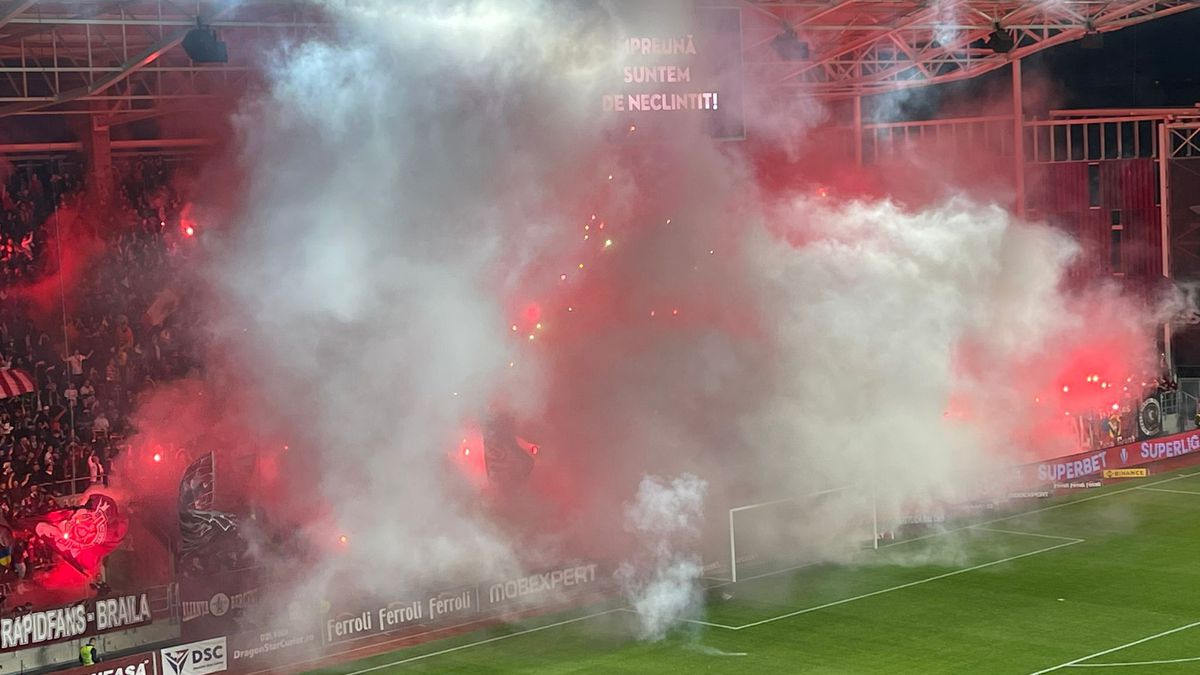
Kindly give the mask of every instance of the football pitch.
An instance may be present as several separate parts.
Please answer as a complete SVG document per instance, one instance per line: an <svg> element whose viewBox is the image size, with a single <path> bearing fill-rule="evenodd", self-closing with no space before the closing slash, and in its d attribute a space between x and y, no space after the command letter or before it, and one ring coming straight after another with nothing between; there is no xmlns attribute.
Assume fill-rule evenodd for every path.
<svg viewBox="0 0 1200 675"><path fill-rule="evenodd" d="M661 642L647 643L632 639L635 614L620 604L597 606L419 645L316 672L340 675L401 672L444 673L690 673L1065 673L1200 673L1200 471L1166 473L1057 499L1028 502L1026 511L997 513L864 553L857 564L809 566L709 589L705 614Z"/></svg>

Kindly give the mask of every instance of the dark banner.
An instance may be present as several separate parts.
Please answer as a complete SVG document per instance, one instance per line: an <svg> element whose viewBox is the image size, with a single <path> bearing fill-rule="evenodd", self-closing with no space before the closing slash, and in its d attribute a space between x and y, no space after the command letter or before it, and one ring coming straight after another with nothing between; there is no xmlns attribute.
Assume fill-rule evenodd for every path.
<svg viewBox="0 0 1200 675"><path fill-rule="evenodd" d="M5 616L0 621L0 651L11 651L77 639L96 634L126 629L151 623L152 617L147 593L90 600L74 605Z"/></svg>
<svg viewBox="0 0 1200 675"><path fill-rule="evenodd" d="M1143 440L1155 437L1162 433L1163 427L1161 402L1157 395L1145 397L1139 406L1137 430L1139 439Z"/></svg>
<svg viewBox="0 0 1200 675"><path fill-rule="evenodd" d="M619 138L629 141L652 141L686 124L683 120L694 121L714 137L724 139L744 139L741 10L736 7L696 7L692 16L683 17L664 12L661 4L638 1L615 4L621 24L621 36L613 47L618 56L609 88L597 103L597 112L612 120Z"/></svg>
<svg viewBox="0 0 1200 675"><path fill-rule="evenodd" d="M179 587L181 611L181 629L184 638L199 639L223 634L230 635L250 629L253 625L252 617L262 597L257 570L242 570L197 577L185 577L180 580Z"/></svg>

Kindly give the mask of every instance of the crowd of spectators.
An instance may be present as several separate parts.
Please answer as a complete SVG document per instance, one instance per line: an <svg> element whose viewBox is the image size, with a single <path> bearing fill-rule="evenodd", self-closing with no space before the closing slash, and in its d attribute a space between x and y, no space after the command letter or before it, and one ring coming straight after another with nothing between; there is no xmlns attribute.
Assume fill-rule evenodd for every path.
<svg viewBox="0 0 1200 675"><path fill-rule="evenodd" d="M178 237L167 221L178 223L179 200L173 193L161 164L144 160L128 166L115 197L97 208L95 199L80 189L78 177L70 171L52 171L50 166L25 167L14 172L0 196L0 244L0 368L16 368L33 377L36 392L0 399L0 517L11 527L24 518L58 508L66 496L82 493L90 484L106 482L140 396L162 381L179 377L198 365L180 306L186 302L174 287L178 268ZM25 296L23 291L59 272L56 246L47 245L58 232L51 224L55 207L73 209L86 226L62 237L85 236L99 243L52 312ZM34 541L12 541L13 571L20 575L36 567L40 556Z"/></svg>

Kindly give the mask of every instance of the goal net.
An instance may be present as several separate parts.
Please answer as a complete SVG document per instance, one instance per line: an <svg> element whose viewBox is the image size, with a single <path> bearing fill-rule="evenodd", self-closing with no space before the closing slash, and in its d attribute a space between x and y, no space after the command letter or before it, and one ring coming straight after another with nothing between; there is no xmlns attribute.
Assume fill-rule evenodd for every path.
<svg viewBox="0 0 1200 675"><path fill-rule="evenodd" d="M866 547L877 547L877 531L873 497L870 490L855 486L845 486L795 497L733 507L729 511L729 552L731 581L735 582L776 574L817 562L843 559Z"/></svg>

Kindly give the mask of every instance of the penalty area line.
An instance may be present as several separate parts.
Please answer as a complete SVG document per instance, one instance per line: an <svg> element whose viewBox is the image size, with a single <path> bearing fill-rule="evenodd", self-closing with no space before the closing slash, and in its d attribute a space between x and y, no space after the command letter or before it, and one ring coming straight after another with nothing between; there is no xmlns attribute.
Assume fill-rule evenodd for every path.
<svg viewBox="0 0 1200 675"><path fill-rule="evenodd" d="M1192 495L1196 496L1200 496L1200 492L1194 491L1180 490L1159 488L1147 487L1140 488L1140 490L1155 492Z"/></svg>
<svg viewBox="0 0 1200 675"><path fill-rule="evenodd" d="M1152 486L1159 485L1191 477L1200 476L1200 472L1183 474L1137 486L1126 488L1091 496L1074 499L1044 507L1015 513L981 522L943 530L929 534L881 545L881 549L915 542L997 523L1009 521L1032 515L1118 495L1140 490L1149 490Z"/></svg>
<svg viewBox="0 0 1200 675"><path fill-rule="evenodd" d="M1079 666L1085 661L1119 651L1163 637L1199 626L1200 620L1189 624L1171 629L1152 635L1115 647L1085 656L1048 668L1034 672L1030 675L1043 675L1063 668ZM1093 664L1096 666L1113 664Z"/></svg>
<svg viewBox="0 0 1200 675"><path fill-rule="evenodd" d="M1073 540L1029 552L961 569L852 597L839 600L738 626L733 630L741 630L837 606L891 592L908 588L986 568L1082 543L1083 540Z"/></svg>
<svg viewBox="0 0 1200 675"><path fill-rule="evenodd" d="M346 675L360 675L410 663L475 647L546 630L596 618L616 612L622 611L622 609L611 609L599 612L518 631L456 646L407 658L346 673Z"/></svg>

